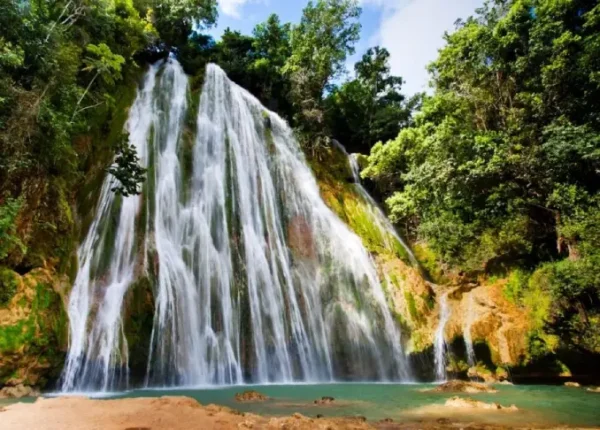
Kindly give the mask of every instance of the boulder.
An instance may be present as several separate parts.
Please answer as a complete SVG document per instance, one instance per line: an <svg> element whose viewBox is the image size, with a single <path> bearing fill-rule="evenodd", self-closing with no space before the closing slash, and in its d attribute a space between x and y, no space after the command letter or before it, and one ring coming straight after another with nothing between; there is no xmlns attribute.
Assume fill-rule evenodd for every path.
<svg viewBox="0 0 600 430"><path fill-rule="evenodd" d="M581 386L578 382L570 381L569 381L564 383L564 386L569 387L579 387Z"/></svg>
<svg viewBox="0 0 600 430"><path fill-rule="evenodd" d="M320 399L314 400L314 404L321 405L327 405L332 404L335 400L333 397L325 396Z"/></svg>
<svg viewBox="0 0 600 430"><path fill-rule="evenodd" d="M600 387L588 387L586 391L590 392L599 393L600 393Z"/></svg>
<svg viewBox="0 0 600 430"><path fill-rule="evenodd" d="M463 398L456 396L446 401L445 406L448 407L466 409L477 409L494 410L498 410L517 411L518 409L514 404L508 407L495 403L488 403L476 400L469 398Z"/></svg>
<svg viewBox="0 0 600 430"><path fill-rule="evenodd" d="M241 393L237 393L235 396L235 400L238 402L256 402L265 401L269 399L269 397L263 394L253 390L249 390Z"/></svg>
<svg viewBox="0 0 600 430"><path fill-rule="evenodd" d="M449 393L468 393L472 394L479 393L495 393L498 391L493 388L485 384L474 382L456 380L452 380L444 383L428 391L432 392Z"/></svg>
<svg viewBox="0 0 600 430"><path fill-rule="evenodd" d="M41 394L37 389L21 384L13 386L6 386L0 390L0 398L14 398L33 397L37 397Z"/></svg>

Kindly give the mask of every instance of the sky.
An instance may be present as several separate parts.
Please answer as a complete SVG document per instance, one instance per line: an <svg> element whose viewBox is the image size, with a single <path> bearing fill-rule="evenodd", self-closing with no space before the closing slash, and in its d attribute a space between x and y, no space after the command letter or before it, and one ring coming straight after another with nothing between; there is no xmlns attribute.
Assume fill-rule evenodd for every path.
<svg viewBox="0 0 600 430"><path fill-rule="evenodd" d="M404 93L408 95L427 90L429 78L425 67L436 58L437 52L443 45L443 33L454 30L454 24L459 17L464 19L473 14L476 8L480 7L484 0L360 0L363 11L361 18L361 38L356 47L356 54L347 60L349 70L369 47L379 45L387 48L391 55L390 61L393 74L405 78ZM282 22L297 23L308 0L219 0L219 19L217 27L210 31L217 39L227 27L250 35L255 25L266 20L271 13L279 14Z"/></svg>

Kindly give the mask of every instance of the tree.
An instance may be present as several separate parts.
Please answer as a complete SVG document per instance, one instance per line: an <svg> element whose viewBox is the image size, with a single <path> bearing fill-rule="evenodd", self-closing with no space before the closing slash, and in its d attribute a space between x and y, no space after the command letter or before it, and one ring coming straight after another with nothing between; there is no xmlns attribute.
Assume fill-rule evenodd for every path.
<svg viewBox="0 0 600 430"><path fill-rule="evenodd" d="M596 79L600 65L597 60L599 53L600 7L597 2L558 2L528 1L490 2L473 18L460 23L457 31L446 36L447 45L440 51L438 59L430 66L436 93L426 100L413 128L403 130L395 140L374 146L366 173L389 194L388 204L396 221L410 225L415 236L430 243L444 260L468 270L489 270L499 264L533 264L577 253L576 236L566 234L564 227L572 211L588 212L592 199L570 199L562 190L570 189L580 196L597 194L600 171L598 163L600 94Z"/></svg>
<svg viewBox="0 0 600 430"><path fill-rule="evenodd" d="M411 111L417 106L420 95L412 99L407 104L401 92L402 78L391 75L389 64L389 52L384 48L376 47L370 49L355 66L356 78L333 90L327 99L327 121L334 137L342 142L351 151L368 153L370 149L376 142L390 140L397 136L401 128L408 125L411 117Z"/></svg>
<svg viewBox="0 0 600 430"><path fill-rule="evenodd" d="M140 166L136 148L129 143L128 136L124 134L116 149L116 155L114 163L108 170L111 175L115 178L118 183L110 190L125 197L132 195L138 195L141 191L140 186L145 180L146 169Z"/></svg>
<svg viewBox="0 0 600 430"><path fill-rule="evenodd" d="M292 89L292 99L296 112L295 119L300 131L304 135L303 142L310 147L316 147L327 141L323 108L323 95L329 84L343 73L347 56L354 53L354 45L359 38L360 26L358 21L361 11L356 0L318 0L315 5L311 0L304 10L300 24L292 28L291 43L291 54L283 70L290 78Z"/></svg>
<svg viewBox="0 0 600 430"><path fill-rule="evenodd" d="M161 40L171 46L184 46L191 33L195 30L211 27L216 21L218 15L217 10L217 0L148 0L141 10L150 11L153 16L153 22L160 35Z"/></svg>
<svg viewBox="0 0 600 430"><path fill-rule="evenodd" d="M122 56L112 53L109 47L106 44L102 43L97 46L90 43L86 48L89 55L83 59L85 66L83 71L95 71L94 75L79 99L76 105L72 116L72 120L78 114L84 110L98 105L79 108L80 104L88 93L93 84L98 77L102 78L106 84L113 86L115 81L121 77L121 68L125 61Z"/></svg>
<svg viewBox="0 0 600 430"><path fill-rule="evenodd" d="M283 69L291 53L290 37L291 33L291 24L282 24L276 14L272 14L265 23L258 24L253 31L253 48L255 58L251 67L252 71L258 78L256 85L259 99L270 108L286 116L290 116L291 108L288 97L290 90L289 80L283 74Z"/></svg>

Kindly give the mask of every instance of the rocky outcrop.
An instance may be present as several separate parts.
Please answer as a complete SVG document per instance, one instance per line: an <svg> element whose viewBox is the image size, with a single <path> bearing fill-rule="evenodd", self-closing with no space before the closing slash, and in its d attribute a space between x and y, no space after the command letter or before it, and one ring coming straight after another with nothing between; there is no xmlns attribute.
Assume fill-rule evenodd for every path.
<svg viewBox="0 0 600 430"><path fill-rule="evenodd" d="M41 393L36 389L22 384L18 384L15 386L6 386L0 389L0 399L5 398L15 398L34 397L38 397Z"/></svg>
<svg viewBox="0 0 600 430"><path fill-rule="evenodd" d="M514 411L518 411L518 408L514 405L508 406L503 406L497 403L488 403L468 398L462 398L456 396L449 399L444 403L446 407L466 409L474 409L497 410Z"/></svg>
<svg viewBox="0 0 600 430"><path fill-rule="evenodd" d="M479 393L496 393L497 390L485 384L475 382L471 382L458 380L453 380L442 384L428 391L430 392L449 393L468 393L472 394Z"/></svg>
<svg viewBox="0 0 600 430"><path fill-rule="evenodd" d="M6 386L10 393L22 393L25 389L15 387L43 387L50 381L58 377L66 353L68 338L68 324L65 309L65 295L69 286L68 277L57 275L49 269L36 269L23 276L13 273L15 284L14 294L8 302L0 308L0 386Z"/></svg>
<svg viewBox="0 0 600 430"><path fill-rule="evenodd" d="M414 252L422 267L416 267L402 245L381 233L372 211L356 190L346 155L342 150L332 147L319 156L308 157L319 184L321 195L328 206L362 239L365 246L374 257L389 305L401 328L405 350L415 356L418 363L431 361L435 334L439 321L439 309L436 294L447 294L451 315L445 330L445 337L451 354L459 356L450 366L449 373L466 377L469 369L465 355L464 334L468 329L473 343L482 345L487 349L486 356L476 357L485 365L472 367L470 377L488 382L507 379L500 367L520 364L523 357L527 355L528 335L531 325L527 315L513 303L507 300L503 293L507 280L488 282L484 279L477 281L449 273L439 265L434 254L423 244L416 244ZM290 236L298 238L295 252L302 255L309 249L310 241L302 239L302 221L298 220L291 224ZM438 285L434 286L423 277L424 270ZM419 376L428 377L420 371Z"/></svg>
<svg viewBox="0 0 600 430"><path fill-rule="evenodd" d="M505 298L503 291L506 281L500 280L495 283L456 288L449 297L453 310L446 335L449 340L458 337L464 338L464 331L469 328L473 343L481 342L486 344L491 354L491 360L498 365L503 364L516 365L527 352L527 334L530 328L530 324L527 317L522 310Z"/></svg>
<svg viewBox="0 0 600 430"><path fill-rule="evenodd" d="M313 403L317 405L329 405L334 403L335 401L335 399L333 397L325 396L320 399L314 400L314 402Z"/></svg>
<svg viewBox="0 0 600 430"><path fill-rule="evenodd" d="M269 399L269 397L263 394L253 390L248 390L241 393L237 393L235 396L235 400L242 403L247 402L258 402L265 401Z"/></svg>

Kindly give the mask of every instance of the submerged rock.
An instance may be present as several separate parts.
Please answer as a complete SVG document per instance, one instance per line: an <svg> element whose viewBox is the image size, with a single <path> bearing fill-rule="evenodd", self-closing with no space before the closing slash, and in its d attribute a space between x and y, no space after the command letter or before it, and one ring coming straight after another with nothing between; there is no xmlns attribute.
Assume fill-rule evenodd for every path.
<svg viewBox="0 0 600 430"><path fill-rule="evenodd" d="M467 409L477 409L500 410L517 411L518 409L514 404L508 407L501 405L497 403L488 403L476 400L469 398L463 398L456 396L446 401L445 406L449 407Z"/></svg>
<svg viewBox="0 0 600 430"><path fill-rule="evenodd" d="M577 382L569 381L564 383L564 386L569 387L581 387L581 385Z"/></svg>
<svg viewBox="0 0 600 430"><path fill-rule="evenodd" d="M256 402L265 401L269 399L269 397L263 394L253 390L247 390L249 391L245 391L242 393L237 393L235 396L235 400L238 402Z"/></svg>
<svg viewBox="0 0 600 430"><path fill-rule="evenodd" d="M325 396L320 399L314 400L314 404L321 405L328 405L334 403L335 399L333 397L327 396Z"/></svg>
<svg viewBox="0 0 600 430"><path fill-rule="evenodd" d="M34 388L21 384L14 386L6 386L0 390L0 398L13 398L34 397L38 397L40 394L40 392Z"/></svg>
<svg viewBox="0 0 600 430"><path fill-rule="evenodd" d="M459 392L462 393L496 393L497 390L485 384L474 382L463 381L457 380L453 380L442 384L428 391L433 392L451 393L455 393Z"/></svg>

